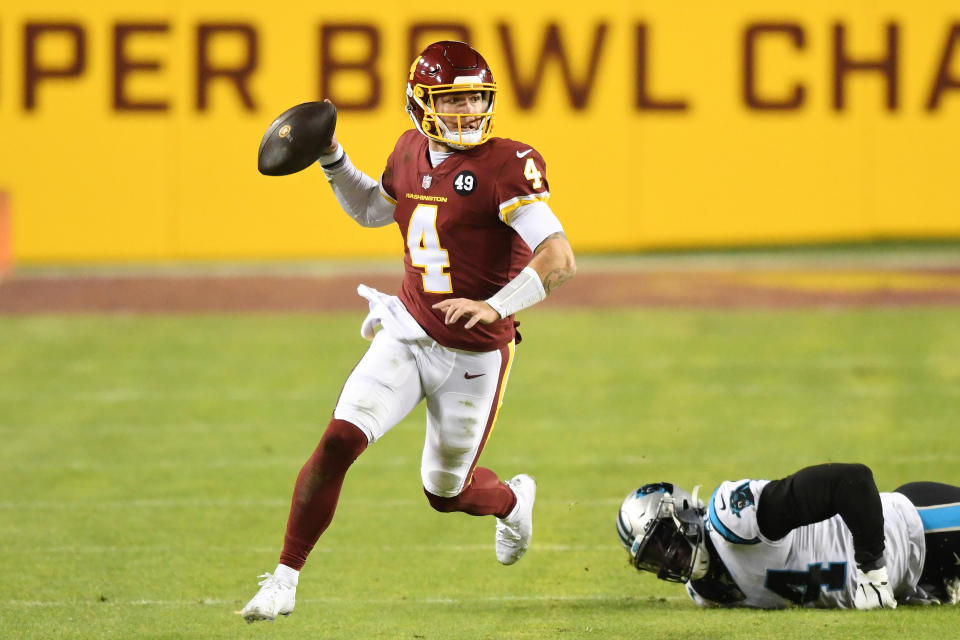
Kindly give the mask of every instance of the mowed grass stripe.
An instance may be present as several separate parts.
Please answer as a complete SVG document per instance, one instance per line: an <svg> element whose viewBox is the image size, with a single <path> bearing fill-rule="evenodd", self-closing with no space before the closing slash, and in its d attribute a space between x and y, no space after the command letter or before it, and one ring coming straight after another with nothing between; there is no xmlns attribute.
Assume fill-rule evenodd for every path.
<svg viewBox="0 0 960 640"><path fill-rule="evenodd" d="M479 603L504 603L549 602L574 603L579 602L621 602L626 603L638 601L636 597L604 594L588 595L550 594L537 594L535 595L519 595L481 596L466 598L453 598L441 596L421 596L398 598L363 598L359 599L338 597L298 598L296 603L308 605L312 604L389 605L411 606L432 605L469 605ZM50 607L100 607L104 606L119 607L127 606L136 607L169 607L224 606L236 603L232 600L205 598L195 601L138 599L122 601L84 601L36 601L22 600L0 601L0 607L18 608L23 607L39 608ZM662 600L675 602L690 601L686 597L666 596Z"/></svg>
<svg viewBox="0 0 960 640"><path fill-rule="evenodd" d="M227 499L208 500L187 498L187 499L114 500L110 501L64 501L60 502L46 501L0 501L0 509L61 510L96 508L108 510L113 509L186 509L286 507L290 504L289 499L264 499L260 500L242 499ZM388 499L378 500L370 498L351 498L351 504L376 509L383 509L396 507L425 506L425 500L421 498L415 499ZM615 500L611 498L576 501L582 505L596 505L619 504L623 499ZM540 506L559 504L569 504L569 501L553 500L546 498L541 498L537 500Z"/></svg>
<svg viewBox="0 0 960 640"><path fill-rule="evenodd" d="M133 469L144 470L160 470L179 469L178 463L166 460L143 461L75 461L64 464L53 462L37 464L21 461L0 462L0 471L17 472L31 472L57 470L65 470L84 473L121 472ZM83 499L64 501L0 500L0 509L31 508L35 505L42 505L46 508L70 508L71 503L81 506L99 504L104 507L134 504L144 507L171 507L191 504L190 499L155 499L119 500L91 500ZM275 460L203 460L191 467L191 473L228 469L267 471L283 470L291 473L292 479L303 463L302 459L293 457ZM538 468L555 468L559 465L567 469L634 465L641 466L653 463L649 458L635 455L579 457L567 460L540 462ZM960 452L944 450L891 456L886 459L872 455L873 461L891 464L960 463ZM364 462L364 467L371 470L417 469L419 460L411 458ZM242 504L249 506L270 506L276 501L270 499L248 500L226 500L215 503L208 501L192 501L198 506L235 506ZM424 503L421 499L391 499L387 503L383 499L363 498L351 498L358 503L399 505ZM729 464L753 464L756 458L749 454L731 454L725 458ZM675 452L657 457L657 464L682 463L688 456ZM500 463L511 468L525 465L526 459L502 457ZM920 420L913 420L902 423L904 429L924 426ZM277 500L284 504L288 501Z"/></svg>
<svg viewBox="0 0 960 640"><path fill-rule="evenodd" d="M780 383L771 382L733 387L727 384L697 384L677 385L672 391L675 395L700 396L738 396L794 397L804 393L803 389L785 381ZM149 393L130 391L110 391L79 394L65 398L66 402L80 404L107 405L193 399L203 399L207 395L195 392ZM255 404L280 401L299 400L315 401L318 394L314 391L275 394L258 390L247 392L230 391L222 396L225 401ZM943 395L951 397L960 396L960 388L931 388L923 383L897 382L897 390L902 393L917 393L925 395ZM890 389L885 387L883 381L872 381L868 384L852 385L842 393L857 396L889 395ZM0 392L0 403L44 402L45 394L36 392L21 396L8 392ZM154 425L161 429L203 429L208 427L201 424ZM129 425L102 425L98 430L107 431L111 429L129 429ZM809 367L807 371L818 371L819 367ZM784 373L786 368L780 367L779 372ZM61 425L50 425L55 429ZM723 367L723 371L727 371L729 367ZM6 428L16 428L12 425Z"/></svg>
<svg viewBox="0 0 960 640"><path fill-rule="evenodd" d="M124 545L111 545L109 546L87 546L45 547L43 552L55 554L101 554L124 553L131 554L154 553L178 553L188 550L195 553L231 554L268 553L276 553L276 548L258 547L220 547L210 550L200 547L187 548L183 546L160 545L146 546ZM480 553L491 555L493 551L493 543L479 544L452 544L440 543L428 545L408 545L374 544L361 542L349 544L350 552L422 553L427 552L461 552ZM539 553L610 552L610 544L583 545L569 545L538 543L535 551ZM342 553L345 547L318 546L312 553ZM0 547L0 555L7 553L19 553L11 549Z"/></svg>

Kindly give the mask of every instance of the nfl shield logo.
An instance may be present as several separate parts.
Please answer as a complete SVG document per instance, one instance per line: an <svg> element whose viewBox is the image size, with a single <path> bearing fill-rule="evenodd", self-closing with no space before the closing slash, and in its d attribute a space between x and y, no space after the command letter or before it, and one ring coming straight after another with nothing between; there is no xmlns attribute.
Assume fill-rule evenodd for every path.
<svg viewBox="0 0 960 640"><path fill-rule="evenodd" d="M424 175L422 179L422 188L427 189L431 186L432 181L432 177L429 175Z"/></svg>

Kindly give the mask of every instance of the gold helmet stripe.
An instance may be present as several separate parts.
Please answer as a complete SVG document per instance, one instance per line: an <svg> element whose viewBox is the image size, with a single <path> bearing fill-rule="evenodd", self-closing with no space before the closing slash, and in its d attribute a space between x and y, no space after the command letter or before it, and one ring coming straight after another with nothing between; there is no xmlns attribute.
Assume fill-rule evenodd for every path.
<svg viewBox="0 0 960 640"><path fill-rule="evenodd" d="M422 56L418 56L413 62L410 69L408 81L412 81L413 80L416 68L419 63L422 59Z"/></svg>

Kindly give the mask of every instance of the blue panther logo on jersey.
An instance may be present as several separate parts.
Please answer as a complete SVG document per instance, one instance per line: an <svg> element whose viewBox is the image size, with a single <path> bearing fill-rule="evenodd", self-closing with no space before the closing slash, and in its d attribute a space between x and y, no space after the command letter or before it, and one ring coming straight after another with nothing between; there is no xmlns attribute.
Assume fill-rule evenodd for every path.
<svg viewBox="0 0 960 640"><path fill-rule="evenodd" d="M740 517L740 511L750 506L755 504L755 500L749 485L749 482L745 482L730 493L730 504L731 512L739 518Z"/></svg>

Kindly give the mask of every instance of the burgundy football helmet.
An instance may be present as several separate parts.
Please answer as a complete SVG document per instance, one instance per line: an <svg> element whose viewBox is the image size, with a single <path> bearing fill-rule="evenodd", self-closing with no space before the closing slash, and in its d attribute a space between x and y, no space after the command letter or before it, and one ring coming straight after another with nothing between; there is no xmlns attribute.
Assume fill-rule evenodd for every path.
<svg viewBox="0 0 960 640"><path fill-rule="evenodd" d="M440 41L430 45L416 58L411 66L406 90L407 100L406 110L420 132L431 139L460 150L477 146L485 142L492 133L497 89L490 69L483 57L466 43L455 41ZM438 112L437 96L450 93L480 91L485 101L483 112L476 114ZM481 117L479 126L472 129L463 129L462 117ZM456 127L447 126L439 116L456 121Z"/></svg>

